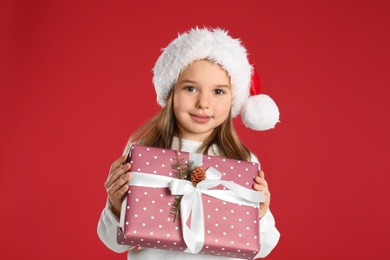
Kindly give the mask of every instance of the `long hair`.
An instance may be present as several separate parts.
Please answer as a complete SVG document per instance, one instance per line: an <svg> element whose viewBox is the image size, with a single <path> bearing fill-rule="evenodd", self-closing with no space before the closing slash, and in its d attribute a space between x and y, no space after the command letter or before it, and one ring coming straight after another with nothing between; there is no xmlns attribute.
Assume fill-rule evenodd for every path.
<svg viewBox="0 0 390 260"><path fill-rule="evenodd" d="M178 137L180 150L182 146L181 137L176 121L173 110L173 87L168 96L165 107L152 118L136 130L130 138L125 151L127 153L131 143L135 142L139 145L162 148L171 149L174 136ZM212 150L218 156L229 158L248 161L250 160L250 151L241 142L234 128L233 122L230 112L229 115L223 123L214 129L212 133L203 143L196 152L206 154L215 144L217 149Z"/></svg>

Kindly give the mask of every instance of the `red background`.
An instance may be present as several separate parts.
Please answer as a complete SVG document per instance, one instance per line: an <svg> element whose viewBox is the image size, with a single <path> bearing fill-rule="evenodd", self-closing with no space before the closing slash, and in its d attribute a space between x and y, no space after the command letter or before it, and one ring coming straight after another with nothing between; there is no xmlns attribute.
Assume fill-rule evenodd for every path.
<svg viewBox="0 0 390 260"><path fill-rule="evenodd" d="M151 70L160 52L177 34L195 26L208 26L225 28L244 42L262 77L263 90L278 103L281 113L281 122L273 131L255 132L245 128L239 120L235 120L238 132L248 147L260 157L272 194L271 207L281 234L280 242L267 259L383 259L388 254L389 216L389 161L390 157L389 128L389 87L390 5L388 1L318 1L308 0L286 1L172 1L150 4L138 1L14 1L2 1L0 11L1 40L0 147L1 259L126 259L125 254L112 253L99 240L96 233L97 222L106 199L104 183L111 163L120 155L129 135L159 109L156 103Z"/></svg>

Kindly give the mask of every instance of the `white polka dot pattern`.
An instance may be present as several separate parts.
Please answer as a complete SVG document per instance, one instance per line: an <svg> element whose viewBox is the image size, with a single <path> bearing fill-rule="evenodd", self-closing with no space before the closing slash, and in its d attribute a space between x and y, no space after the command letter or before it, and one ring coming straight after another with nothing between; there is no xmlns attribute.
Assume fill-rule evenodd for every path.
<svg viewBox="0 0 390 260"><path fill-rule="evenodd" d="M180 217L174 223L169 214L174 197L167 188L152 188L131 186L127 199L124 230L118 229L117 239L119 244L179 251L184 251L187 247L183 240ZM259 252L259 231L258 208L243 206L210 197L206 195L202 195L205 217L205 243L199 254L205 254L247 259L252 259ZM156 174L171 177L176 175L172 173L171 164L178 155L174 150L137 146L132 147L132 170L145 173ZM253 178L257 173L258 165L254 163L204 155L202 164L204 168L214 167L222 173L222 179L232 181L246 188L252 188ZM181 151L179 157L188 160L189 154ZM214 189L222 189L221 186Z"/></svg>

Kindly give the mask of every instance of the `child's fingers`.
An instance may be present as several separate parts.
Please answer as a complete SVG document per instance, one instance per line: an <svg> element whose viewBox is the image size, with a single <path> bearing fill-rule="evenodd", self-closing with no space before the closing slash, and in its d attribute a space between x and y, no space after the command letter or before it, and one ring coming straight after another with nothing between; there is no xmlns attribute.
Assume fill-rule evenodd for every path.
<svg viewBox="0 0 390 260"><path fill-rule="evenodd" d="M265 214L268 209L270 204L271 194L268 188L268 184L266 180L265 181L265 176L264 172L260 170L258 174L259 175L254 178L255 184L254 182L253 188L258 191L264 192L265 196L265 201L261 203L260 204L260 212L259 217L262 218Z"/></svg>
<svg viewBox="0 0 390 260"><path fill-rule="evenodd" d="M268 190L268 187L266 185L260 184L255 183L254 185L253 183L253 188L258 191L263 191L263 192Z"/></svg>
<svg viewBox="0 0 390 260"><path fill-rule="evenodd" d="M260 169L258 174L261 178L265 179L265 175L263 171L261 170Z"/></svg>
<svg viewBox="0 0 390 260"><path fill-rule="evenodd" d="M130 180L131 176L131 173L126 170L128 165L128 169L130 169L130 165L131 164L127 163L126 164L118 168L114 173L109 176L108 180L105 185L109 200L111 203L111 209L114 214L119 217L120 210L122 199L125 194L128 190L130 186L126 183ZM120 175L119 177L116 175Z"/></svg>
<svg viewBox="0 0 390 260"><path fill-rule="evenodd" d="M111 197L118 201L121 201L124 195L127 191L129 188L129 186L127 184L127 176L125 175L130 175L130 173L127 173L123 176L126 178L120 178L123 180L118 180L113 186L113 193Z"/></svg>
<svg viewBox="0 0 390 260"><path fill-rule="evenodd" d="M109 188L120 178L129 170L130 170L131 166L130 163L126 163L126 164L120 166L108 176L107 180L105 183L105 188L107 189Z"/></svg>
<svg viewBox="0 0 390 260"><path fill-rule="evenodd" d="M119 219L121 208L122 199L125 194L128 190L129 189L129 185L126 184L122 186L121 187L119 190L117 190L112 194L109 193L109 199L111 203L111 210ZM129 174L130 176L130 172L125 174Z"/></svg>
<svg viewBox="0 0 390 260"><path fill-rule="evenodd" d="M128 156L123 155L115 161L113 163L110 168L109 174L111 174L117 169L126 161L127 157Z"/></svg>
<svg viewBox="0 0 390 260"><path fill-rule="evenodd" d="M107 187L106 186L107 192L109 197L115 199L121 198L123 197L117 194L122 193L123 196L124 192L120 192L124 190L125 192L128 188L127 182L130 180L131 176L132 175L128 172L127 172L117 179L111 186Z"/></svg>
<svg viewBox="0 0 390 260"><path fill-rule="evenodd" d="M263 178L259 177L261 176L256 176L254 179L255 183L261 185L266 186L264 187L268 187L268 185L267 181Z"/></svg>

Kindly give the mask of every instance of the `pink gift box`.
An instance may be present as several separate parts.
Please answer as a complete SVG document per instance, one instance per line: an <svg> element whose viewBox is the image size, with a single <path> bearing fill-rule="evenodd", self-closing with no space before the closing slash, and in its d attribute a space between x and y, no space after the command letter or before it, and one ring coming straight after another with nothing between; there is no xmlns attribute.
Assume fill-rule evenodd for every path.
<svg viewBox="0 0 390 260"><path fill-rule="evenodd" d="M189 252L189 247L183 236L183 230L181 215L174 221L170 214L171 208L176 196L171 194L171 188L165 187L165 183L169 183L173 180L179 180L171 166L178 158L182 158L187 162L195 157L199 164L199 157L204 170L213 168L219 172L222 181L228 181L223 185L219 185L207 190L212 192L216 191L231 192L225 184L239 185L257 195L262 193L252 191L253 179L258 173L258 164L249 162L206 155L194 154L166 149L133 145L131 151L130 159L132 176L129 191L122 204L121 214L117 237L118 243L132 246ZM218 198L208 195L206 191L200 196L202 205L203 213L201 217L193 218L197 220L203 218L204 224L202 239L200 249L195 253L240 258L253 259L260 249L259 234L259 214L258 203L246 205L237 201L233 202L223 196ZM139 174L144 180L137 184ZM154 178L162 178L158 185ZM189 227L191 220L191 216L186 222ZM197 229L200 227L196 226L191 229Z"/></svg>

